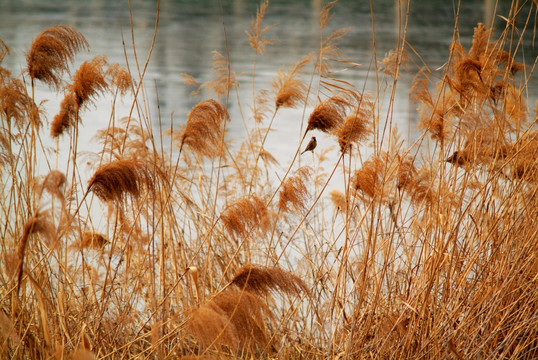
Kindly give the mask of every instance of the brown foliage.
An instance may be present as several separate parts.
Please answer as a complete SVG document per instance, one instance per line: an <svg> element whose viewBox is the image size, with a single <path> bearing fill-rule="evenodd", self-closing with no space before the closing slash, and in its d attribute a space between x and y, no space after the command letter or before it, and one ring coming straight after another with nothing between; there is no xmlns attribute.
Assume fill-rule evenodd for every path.
<svg viewBox="0 0 538 360"><path fill-rule="evenodd" d="M90 232L86 231L88 232L84 232L80 241L80 248L87 249L97 249L97 250L101 249L109 242L104 235L94 232Z"/></svg>
<svg viewBox="0 0 538 360"><path fill-rule="evenodd" d="M399 69L402 64L406 70L409 62L409 57L407 51L404 49L400 49L400 51L395 51L391 49L385 56L382 62L383 68L383 72L387 75L394 77L396 76Z"/></svg>
<svg viewBox="0 0 538 360"><path fill-rule="evenodd" d="M219 156L222 152L223 141L225 122L229 120L229 116L227 110L218 102L212 99L210 99L199 103L189 112L186 127L180 135L180 149L185 145L200 155L210 157Z"/></svg>
<svg viewBox="0 0 538 360"><path fill-rule="evenodd" d="M79 108L94 97L108 89L108 85L105 76L105 70L102 68L107 64L107 60L105 56L96 56L91 60L83 62L73 77L73 84L67 89L75 95L75 99L78 107Z"/></svg>
<svg viewBox="0 0 538 360"><path fill-rule="evenodd" d="M237 271L230 283L236 286L241 290L245 290L262 295L268 295L271 290L275 291L278 290L289 294L298 295L303 292L310 296L310 290L306 285L302 279L290 272L282 270L278 267L264 267L254 264L246 264Z"/></svg>
<svg viewBox="0 0 538 360"><path fill-rule="evenodd" d="M305 182L309 180L313 171L311 167L301 167L296 171L296 175L286 179L282 185L278 206L281 211L286 212L290 211L293 209L297 212L305 208L305 204L309 196L309 192Z"/></svg>
<svg viewBox="0 0 538 360"><path fill-rule="evenodd" d="M68 65L73 61L75 53L80 50L89 48L87 41L83 35L74 28L64 25L57 25L41 32L33 42L26 56L28 72L31 78L40 80L52 87L59 88L62 80L61 78L64 72L68 71Z"/></svg>

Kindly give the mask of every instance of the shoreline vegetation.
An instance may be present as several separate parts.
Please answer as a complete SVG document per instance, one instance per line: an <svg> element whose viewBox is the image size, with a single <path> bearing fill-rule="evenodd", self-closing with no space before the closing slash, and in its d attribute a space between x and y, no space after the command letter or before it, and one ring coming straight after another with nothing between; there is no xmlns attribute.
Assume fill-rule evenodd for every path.
<svg viewBox="0 0 538 360"><path fill-rule="evenodd" d="M518 62L524 33L536 33L537 2L513 1L509 14L496 14L503 25L493 30L477 23L470 47L462 46L458 34L459 8L455 7L454 35L443 67L430 69L406 40L407 20L402 3L398 41L385 57L374 62L369 69L379 88L370 93L338 76L339 70L358 66L337 48L348 29L326 31L337 1L326 4L319 15L319 47L274 75L274 81L262 90L256 84L256 59L278 43L264 19L269 2L261 2L246 34L252 48L252 68L235 69L226 52L214 52L213 80L201 84L189 74L180 74L198 101L179 128L164 129L147 119L144 75L152 52L125 66L109 62L103 53L72 69L77 53L91 48L83 34L66 24L44 29L29 45L22 74L14 74L1 66L10 46L0 40L0 155L1 180L0 357L19 359L226 359L231 358L298 359L534 359L538 357L538 128L538 104L528 104L528 90L538 60ZM95 134L96 153L81 153L78 149L79 125L97 97L128 100L132 105L129 114L111 113L108 127ZM285 108L303 109L301 132L288 167L264 148L270 132L286 131L272 125ZM405 139L393 122L391 108L401 72L415 75L408 97L416 106L421 134L413 143ZM64 95L59 108L49 117L45 101L35 102L35 86L39 82ZM301 154L313 136L329 135L339 156L334 163L319 149ZM242 103L237 91L236 72L251 73L253 104ZM227 128L231 122L243 122L246 138L230 139ZM241 118L233 118L227 113L231 102L240 109ZM312 157L313 166L300 166L300 157ZM330 181L338 175L344 184L336 189ZM69 138L68 147L60 148L58 138Z"/></svg>

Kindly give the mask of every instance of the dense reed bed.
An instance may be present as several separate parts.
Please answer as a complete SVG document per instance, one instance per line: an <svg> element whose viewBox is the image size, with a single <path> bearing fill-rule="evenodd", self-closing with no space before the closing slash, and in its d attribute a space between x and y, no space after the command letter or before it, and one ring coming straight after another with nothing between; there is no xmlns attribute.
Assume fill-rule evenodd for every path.
<svg viewBox="0 0 538 360"><path fill-rule="evenodd" d="M82 33L62 24L40 32L29 46L23 72L19 75L0 67L1 264L0 281L0 358L62 359L169 358L200 359L247 358L310 359L533 359L538 357L538 133L536 129L538 105L528 103L528 83L537 79L533 75L537 59L518 61L524 33L536 32L537 3L513 2L510 14L499 14L496 31L477 23L470 47L461 43L456 22L452 44L446 50L446 64L438 69L429 68L406 40L405 11L395 49L370 67L371 76L377 78L377 92L367 92L338 75L340 69L356 65L337 49L347 30L326 31L335 2L326 5L319 16L320 47L279 71L263 90L256 83L256 58L277 45L264 18L269 4L263 1L246 32L253 50L253 68L237 70L224 53L214 53L214 80L200 84L190 74L182 74L198 102L175 128L164 130L147 117L144 82L145 64L121 66L100 55L72 69L77 53L90 47ZM421 135L413 142L403 138L391 115L395 89L402 71L415 75L409 95L419 114ZM272 125L285 108L303 109L302 132L297 138L297 151L279 160L264 148L270 132L286 131ZM79 152L78 128L98 96L112 99L110 125L96 133L94 154ZM50 117L44 111L46 103L36 100L34 88L39 81L63 95L60 108ZM252 73L252 105L238 100L236 72ZM229 139L229 122L242 122L248 135L243 139ZM335 146L322 145L300 156L311 137L321 135ZM119 96L132 102L131 113L117 115L113 108ZM9 55L9 45L0 41L0 61ZM232 118L228 111L233 102L244 118ZM61 138L69 140L66 148L58 145Z"/></svg>

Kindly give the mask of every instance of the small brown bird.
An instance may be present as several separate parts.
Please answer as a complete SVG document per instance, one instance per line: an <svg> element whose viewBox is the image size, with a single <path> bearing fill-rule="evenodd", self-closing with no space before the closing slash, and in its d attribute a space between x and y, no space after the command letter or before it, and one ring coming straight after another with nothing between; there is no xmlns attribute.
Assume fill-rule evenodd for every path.
<svg viewBox="0 0 538 360"><path fill-rule="evenodd" d="M312 151L313 152L317 145L317 141L315 137L313 136L307 145L305 149L301 154L301 155L308 151Z"/></svg>

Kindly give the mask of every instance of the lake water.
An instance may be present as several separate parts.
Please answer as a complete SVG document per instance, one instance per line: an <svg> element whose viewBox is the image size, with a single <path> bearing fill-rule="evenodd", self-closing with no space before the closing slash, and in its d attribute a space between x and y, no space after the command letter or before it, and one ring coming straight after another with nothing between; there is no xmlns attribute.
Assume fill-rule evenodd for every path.
<svg viewBox="0 0 538 360"><path fill-rule="evenodd" d="M251 75L254 53L245 34L260 2L243 0L162 0L155 45L144 82L149 112L153 126L157 129L160 117L163 128L168 128L173 120L175 129L186 120L186 115L197 100L189 97L192 87L184 85L181 73L188 73L201 83L212 78L212 50L225 54L227 41L231 62L239 83L239 94L245 118L249 119L248 108L252 98ZM110 61L126 65L125 51L131 67L134 63L129 11L131 7L135 43L139 61L143 64L151 46L157 11L157 0L112 1L108 0L0 0L0 38L10 47L11 52L2 65L18 73L25 67L24 56L33 39L40 31L59 23L74 26L84 34L91 46L90 53L79 53L76 64L103 53ZM339 43L342 53L351 61L362 65L338 73L339 77L366 91L376 91L375 73L369 69L373 61L382 59L385 54L397 44L400 12L405 14L406 8L399 8L398 1L390 0L373 1L374 24L372 20L370 2L359 0L341 0L333 8L334 18L325 30L325 34L344 27L350 28L346 37ZM270 2L264 25L274 26L266 35L278 41L267 49L267 53L258 56L255 90L268 89L278 69L285 68L301 59L319 46L319 14L325 2L318 0L275 0ZM412 55L414 62L422 61L434 70L447 61L448 47L452 39L455 16L451 1L411 1L407 41L422 58ZM297 146L302 109L292 110L285 109L280 111L274 125L279 131L270 135L267 147L285 165ZM403 73L397 85L393 119L404 135L414 138L417 134L415 108L408 100L409 87L417 66L411 65L409 73ZM459 25L462 42L466 49L470 46L473 28L478 22L491 23L496 2L491 0L461 1ZM83 123L80 148L84 150L97 150L91 139L96 130L107 126L110 115L110 99L103 97L96 100L96 106L82 113ZM51 92L47 87L38 86L37 100L48 99L47 110L50 119L57 112L62 95ZM232 96L230 137L240 138L244 136L244 129L236 99ZM538 49L532 42L532 31L528 31L521 53L526 63L532 65L538 55ZM537 93L537 82L531 80L529 90L529 108L534 109ZM501 1L497 6L497 15L508 16L510 1ZM128 115L130 101L126 101L117 110L118 117ZM495 17L497 34L505 27L502 18ZM320 147L335 145L335 141L323 138ZM373 43L375 25L375 54Z"/></svg>

